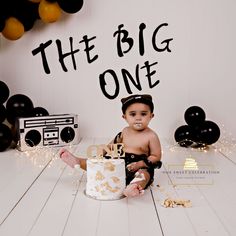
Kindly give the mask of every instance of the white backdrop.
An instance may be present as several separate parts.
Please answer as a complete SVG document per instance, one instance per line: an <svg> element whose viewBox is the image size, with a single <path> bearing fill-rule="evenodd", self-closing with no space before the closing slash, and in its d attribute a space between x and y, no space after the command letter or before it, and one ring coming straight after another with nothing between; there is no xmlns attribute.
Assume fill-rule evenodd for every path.
<svg viewBox="0 0 236 236"><path fill-rule="evenodd" d="M85 0L82 9L75 14L66 14L57 22L48 25L39 20L32 29L24 34L19 40L10 41L0 36L0 80L6 82L12 95L21 93L30 97L35 106L41 106L47 109L50 114L75 113L79 115L80 121L80 129L82 137L113 137L125 124L122 118L120 99L129 94L125 86L121 70L125 68L135 79L135 71L138 66L141 92L130 82L131 93L148 93L153 96L155 104L155 116L151 123L151 127L162 137L172 137L176 128L184 123L184 112L189 106L196 105L201 106L205 111L208 119L217 123L221 128L224 124L226 130L236 135L236 128L234 124L236 117L235 100L236 78L236 17L235 13L236 5L235 0L181 0L175 1L145 0ZM115 99L108 99L100 89L99 75L110 68L117 76L120 89ZM117 34L113 35L121 24L128 34L134 41L133 47L122 58L117 55ZM80 50L74 54L76 70L73 66L72 57L68 56L64 60L67 72L62 69L59 59L56 40L61 43L63 54L70 52L70 36L73 40L73 50ZM50 71L50 75L45 72L40 52L33 56L32 51L52 39L50 45L44 50ZM97 59L90 63L87 60L84 43L80 42L85 35L89 38L89 46L95 46L90 52L91 59L97 55ZM149 86L145 68L141 68L147 60L152 65L150 70L155 72L151 77L151 84L160 81L153 89ZM106 90L108 94L114 95L115 89L113 77L107 73L105 77L107 82ZM139 27L143 22L146 27L143 31L144 49L144 54L140 56L139 47ZM168 45L160 42L173 38L169 43L168 47L171 51L157 52L153 46L152 39L154 34L155 44L158 48L164 48ZM128 50L128 44L123 43L122 50ZM155 35L156 27L165 24Z"/></svg>

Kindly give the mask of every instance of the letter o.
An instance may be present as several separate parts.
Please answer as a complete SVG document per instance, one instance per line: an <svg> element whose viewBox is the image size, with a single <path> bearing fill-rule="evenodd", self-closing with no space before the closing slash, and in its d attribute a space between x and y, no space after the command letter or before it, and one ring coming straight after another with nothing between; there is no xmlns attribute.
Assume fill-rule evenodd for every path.
<svg viewBox="0 0 236 236"><path fill-rule="evenodd" d="M99 75L100 86L103 93L108 99L114 99L118 96L119 92L119 82L116 74L113 70L109 69L103 72L103 73ZM105 78L106 74L109 74L113 77L109 77L114 80L115 86L115 90L113 95L109 94L106 90L105 86L107 85Z"/></svg>

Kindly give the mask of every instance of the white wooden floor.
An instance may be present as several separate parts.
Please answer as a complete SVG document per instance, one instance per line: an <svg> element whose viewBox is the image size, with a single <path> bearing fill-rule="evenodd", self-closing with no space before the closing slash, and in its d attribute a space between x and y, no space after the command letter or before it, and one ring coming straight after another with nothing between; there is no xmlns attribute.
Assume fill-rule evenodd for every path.
<svg viewBox="0 0 236 236"><path fill-rule="evenodd" d="M25 153L15 150L11 150L0 153L0 236L7 236L44 235L57 236L61 235L68 236L78 235L85 236L153 236L163 235L167 236L180 235L210 235L215 236L236 235L236 151L235 147L221 149L212 147L206 151L195 150L174 146L166 141L162 141L163 155L163 167L155 172L155 181L152 187L147 190L143 196L130 199L125 198L117 201L100 201L89 198L84 195L86 180L86 174L82 171L76 172L59 160L57 155L58 149L54 148L37 150ZM190 177L183 174L175 173L181 166L185 168L186 158L192 158L200 170L210 168L216 172L212 174L203 176L197 172ZM85 155L87 147L92 144L107 143L103 140L82 139L81 144L68 148L77 155ZM165 208L162 204L166 198L191 200L192 207L188 208L179 207L173 208Z"/></svg>

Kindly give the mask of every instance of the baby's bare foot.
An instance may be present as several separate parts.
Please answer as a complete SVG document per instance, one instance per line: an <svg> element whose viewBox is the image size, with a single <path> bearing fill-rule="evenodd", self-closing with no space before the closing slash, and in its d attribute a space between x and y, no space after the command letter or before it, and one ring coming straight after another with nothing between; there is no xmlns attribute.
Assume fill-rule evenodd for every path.
<svg viewBox="0 0 236 236"><path fill-rule="evenodd" d="M63 148L63 149L60 150L59 155L62 160L71 167L74 168L75 166L80 164L79 159L76 157L71 153L67 150Z"/></svg>
<svg viewBox="0 0 236 236"><path fill-rule="evenodd" d="M129 197L133 197L141 195L145 194L144 193L144 191L140 185L133 183L135 184L131 184L126 187L123 193L125 196Z"/></svg>

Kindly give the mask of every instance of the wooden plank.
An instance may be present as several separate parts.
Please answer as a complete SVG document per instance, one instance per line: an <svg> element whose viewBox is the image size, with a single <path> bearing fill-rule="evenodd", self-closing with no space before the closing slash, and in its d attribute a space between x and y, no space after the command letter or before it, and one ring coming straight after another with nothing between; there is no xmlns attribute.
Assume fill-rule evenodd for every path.
<svg viewBox="0 0 236 236"><path fill-rule="evenodd" d="M77 195L63 235L69 235L71 236L80 234L86 236L91 235L107 236L112 235L116 236L123 235L137 235L135 236L143 235L144 231L148 235L162 235L156 213L153 203L150 191L147 191L144 196L136 198L130 199L125 198L120 200L112 201L101 201L89 198L84 193L86 182L83 180ZM117 228L116 221L119 224Z"/></svg>
<svg viewBox="0 0 236 236"><path fill-rule="evenodd" d="M228 140L224 140L217 142L214 146L214 147L218 152L222 154L223 158L224 157L236 165L236 154L235 156L236 150L236 143L234 139L230 139Z"/></svg>
<svg viewBox="0 0 236 236"><path fill-rule="evenodd" d="M162 235L153 201L150 190L147 190L144 195L139 197L133 198L125 198L121 200L117 201L102 201L100 209L100 217L98 222L97 235L105 236L112 235L116 236L123 235L144 235L144 234L152 236L153 235ZM111 138L109 139L96 139L97 143L105 144L109 142ZM119 222L119 227L114 227L114 222Z"/></svg>
<svg viewBox="0 0 236 236"><path fill-rule="evenodd" d="M71 169L67 166L65 170L62 174L42 209L40 211L29 232L29 235L61 235L63 231L65 223L70 212L74 200L77 193L78 187L80 184L80 180L82 176L82 171L75 174L71 174Z"/></svg>
<svg viewBox="0 0 236 236"><path fill-rule="evenodd" d="M112 235L117 236L122 235L126 236L130 235L130 236L134 235L139 236L146 234L151 236L158 235L162 235L158 220L152 198L150 190L147 190L144 195L139 197L133 198L125 198L121 200L115 201L102 201L101 204L98 222L96 235L101 236L107 236ZM118 225L115 223L118 222Z"/></svg>
<svg viewBox="0 0 236 236"><path fill-rule="evenodd" d="M78 235L78 233L82 235L96 235L105 236L112 235L116 236L125 235L143 235L144 233L151 236L154 235L161 235L161 232L151 194L149 189L145 194L145 195L137 198L129 199L125 198L120 200L112 201L101 201L89 198L90 197L85 196L84 192L86 185L86 175L83 180L77 195L63 235ZM108 139L104 138L105 139L95 139L94 144L103 144L108 142ZM116 226L115 222L118 222L118 227ZM83 214L78 213L83 211Z"/></svg>
<svg viewBox="0 0 236 236"><path fill-rule="evenodd" d="M93 199L88 198L84 193L85 188L86 184L86 179L84 179L79 187L78 192L75 199L72 210L71 211L64 227L63 235L73 236L74 235L78 235L89 236L96 235L97 227L97 223L98 223L101 204L101 202Z"/></svg>
<svg viewBox="0 0 236 236"><path fill-rule="evenodd" d="M128 201L129 226L130 235L134 236L137 235L141 236L142 235L148 235L152 236L163 235L163 233L159 223L159 221L155 207L151 193L150 189L146 189L144 195L136 198L129 198Z"/></svg>
<svg viewBox="0 0 236 236"><path fill-rule="evenodd" d="M231 153L226 154L223 152L218 152L222 154L222 158L223 157L231 162L235 165L236 165L236 154L235 156L236 150L233 152L229 152Z"/></svg>
<svg viewBox="0 0 236 236"><path fill-rule="evenodd" d="M191 221L186 213L184 208L167 208L163 207L164 200L167 198L174 198L172 199L181 198L185 198L185 196L179 196L174 187L171 183L168 175L165 170L164 166L159 170L155 171L155 179L153 185L151 189L155 203L159 218L161 227L164 235L198 235L193 227L193 226ZM163 162L167 162L164 160L167 156L163 155Z"/></svg>
<svg viewBox="0 0 236 236"><path fill-rule="evenodd" d="M20 171L21 173L22 167L29 162L25 162L25 158L21 158L19 154L17 154L21 152L14 150L11 149L0 153L0 192L4 191L4 188L9 185L9 184L13 179L14 181L15 176L17 176Z"/></svg>
<svg viewBox="0 0 236 236"><path fill-rule="evenodd" d="M26 193L35 181L40 175L46 166L48 166L51 161L51 156L46 156L39 163L38 157L40 157L35 155L30 158L25 154L19 152L15 150L11 150L6 152L3 156L1 154L1 166L5 168L6 171L2 171L0 179L1 179L0 197L0 224L2 224L6 218ZM37 164L40 163L40 165Z"/></svg>
<svg viewBox="0 0 236 236"><path fill-rule="evenodd" d="M195 232L200 235L212 234L213 235L227 235L231 234L234 235L235 229L233 226L233 211L231 206L231 213L229 213L229 206L233 203L233 199L235 199L235 190L232 198L226 197L228 201L223 208L221 203L225 197L231 190L229 183L235 182L235 173L233 165L229 161L224 158L212 148L206 151L202 151L182 148L180 147L175 147L174 151L166 150L164 157L166 166L170 163L176 162L183 165L186 157L192 156L196 161L199 167L202 165L214 166L215 170L219 169L220 173L213 176L213 185L202 185L198 184L198 180L195 180L192 185L186 186L178 186L174 188L178 198L189 198L193 203L193 208L185 208L185 213L191 222ZM218 191L223 187L224 191ZM226 171L225 173L221 172L225 169ZM210 204L213 200L215 204Z"/></svg>
<svg viewBox="0 0 236 236"><path fill-rule="evenodd" d="M27 235L37 219L38 216L44 207L49 198L53 191L65 168L61 169L56 167L55 169L53 164L51 168L46 168L39 178L34 183L28 191L27 193L21 200L5 221L1 226L0 231L0 235Z"/></svg>
<svg viewBox="0 0 236 236"><path fill-rule="evenodd" d="M92 235L96 235L98 222L99 220L100 215L101 201L95 200L86 196L85 196L84 192L86 187L86 172L85 172L78 190L73 206L66 222L64 226L63 235L67 235L71 236L80 234L86 236ZM80 149L75 155L81 155L86 157L87 153L87 148L91 145L100 143L101 139L87 139L87 147L84 147L84 150Z"/></svg>
<svg viewBox="0 0 236 236"><path fill-rule="evenodd" d="M31 228L35 223L43 210L47 202L50 198L65 169L65 164L57 157L52 158L54 159L50 161L51 165L47 165L43 170L39 176L36 176L33 182L27 190L27 193L23 195L14 207L14 209L8 216L2 224L0 230L0 235L13 235L17 233L19 235L25 235L30 232ZM25 167L23 178L16 178L20 181L24 180L26 181L31 179L28 173L31 173L32 169L32 165ZM6 198L14 188L13 183L10 189L6 195ZM54 154L58 152L59 148L56 148L53 152ZM42 158L44 159L44 153L41 151ZM73 149L77 146L69 147L69 148ZM35 166L36 169L40 167ZM40 156L36 157L39 158ZM27 161L30 162L30 160Z"/></svg>
<svg viewBox="0 0 236 236"><path fill-rule="evenodd" d="M55 235L60 235L63 233L65 225L66 225L67 219L73 206L75 198L77 194L80 183L81 185L82 177L85 172L81 170L77 171L67 166L50 196L45 205L37 217L37 219L31 229L29 235L48 235L46 234ZM89 143L94 141L90 139L83 139L79 145L76 148L72 147L65 147L75 155L83 155L85 150L86 150Z"/></svg>
<svg viewBox="0 0 236 236"><path fill-rule="evenodd" d="M229 235L236 235L235 215L234 214L236 210L236 206L235 202L236 196L236 190L231 186L235 186L236 180L236 167L234 163L230 161L219 153L214 151L213 155L206 155L205 160L209 162L213 161L215 165L215 169L219 171L219 173L214 175L214 183L211 187L203 186L198 186L199 190L219 219L222 224Z"/></svg>
<svg viewBox="0 0 236 236"><path fill-rule="evenodd" d="M171 145L164 143L163 163L166 168L172 163L183 165L187 157L193 157L199 166L206 164L219 171L218 174L213 175L213 184L198 185L195 180L189 185L174 185L170 184L175 180L175 176L162 169L155 172L155 181L151 189L146 191L145 196L129 199L125 198L118 201L97 201L84 195L86 180L86 174L82 178L83 171L75 173L73 169L66 167L64 163L56 157L52 162L46 163L44 158L31 160L23 152L20 158L13 155L7 152L1 153L0 164L2 176L5 180L0 182L0 199L1 213L5 206L10 206L14 208L12 212L8 209L5 213L10 213L0 228L0 235L73 235L133 235L137 236L145 234L151 235L236 235L235 221L234 219L236 191L232 188L236 183L235 165L216 150L212 148L206 151L186 149L177 146L171 149ZM161 205L166 197L188 199L192 200L193 208L165 208ZM106 143L106 139L102 141L97 139L86 139L83 144L73 147L67 147L76 155L86 156L87 147L92 144ZM119 222L119 226L113 227L114 222ZM22 189L27 189L26 193L22 194ZM6 169L12 165L9 169L10 175ZM16 196L10 196L21 192Z"/></svg>
<svg viewBox="0 0 236 236"><path fill-rule="evenodd" d="M41 160L41 163L36 165L37 157L35 152L31 152L34 154L32 156L28 156L29 152L24 153L19 151L15 149L11 149L2 153L0 153L0 192L4 192L6 187L8 187L13 182L14 182L16 178L24 172L26 168L30 168L37 167L37 169L41 168L42 169L46 165L47 165L51 158L45 157L44 160Z"/></svg>
<svg viewBox="0 0 236 236"><path fill-rule="evenodd" d="M128 215L127 199L120 199L122 200L110 201L102 201L101 203L97 228L96 235L99 236L108 236L112 235L117 236L121 236L119 235L129 236L129 227L130 227Z"/></svg>
<svg viewBox="0 0 236 236"><path fill-rule="evenodd" d="M193 226L191 221L186 213L184 208L178 207L180 208L165 208L163 205L165 199L170 198L174 199L185 198L185 196L179 196L171 180L168 168L169 164L175 164L175 159L170 154L170 149L173 145L162 139L162 147L163 151L162 158L163 165L161 169L155 171L155 176L153 185L151 187L152 192L158 214L160 222L164 235L198 235L195 229Z"/></svg>

